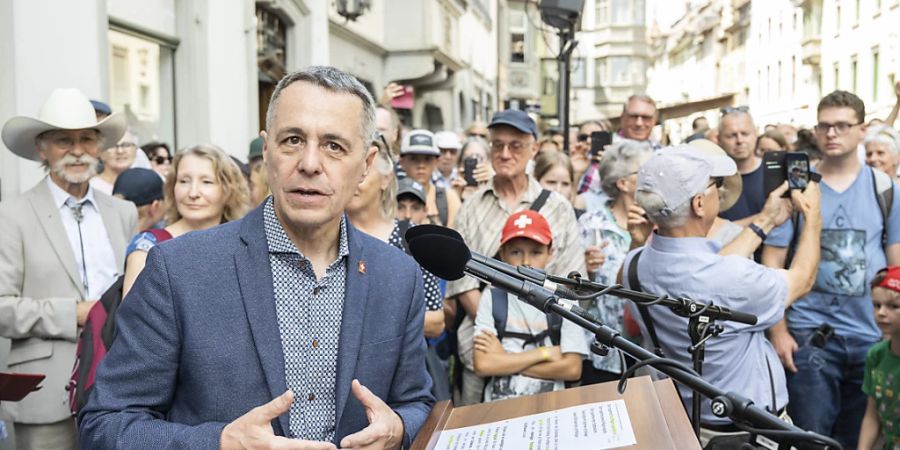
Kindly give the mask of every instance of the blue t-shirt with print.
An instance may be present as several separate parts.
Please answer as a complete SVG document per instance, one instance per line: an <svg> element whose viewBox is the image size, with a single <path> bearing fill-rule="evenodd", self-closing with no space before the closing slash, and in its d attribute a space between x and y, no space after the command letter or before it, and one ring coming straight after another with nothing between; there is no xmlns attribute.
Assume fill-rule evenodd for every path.
<svg viewBox="0 0 900 450"><path fill-rule="evenodd" d="M881 339L882 334L875 324L871 299L870 283L876 272L887 265L882 243L883 218L876 198L871 167L863 166L855 181L843 192L834 191L825 182L821 182L821 214L822 218L821 253L817 276L812 291L794 303L787 313L789 328L793 330L814 329L825 323L831 325L837 334L843 336L855 336L875 342ZM900 242L900 195L895 194L888 223L887 241L888 245ZM772 231L765 244L777 247L787 247L791 242L794 229L793 222L789 221ZM896 182L893 189L898 192Z"/></svg>

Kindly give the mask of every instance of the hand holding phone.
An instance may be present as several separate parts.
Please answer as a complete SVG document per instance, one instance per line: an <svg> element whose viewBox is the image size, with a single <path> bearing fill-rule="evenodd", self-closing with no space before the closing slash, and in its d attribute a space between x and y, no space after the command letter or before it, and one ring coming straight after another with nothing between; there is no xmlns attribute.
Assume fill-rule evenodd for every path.
<svg viewBox="0 0 900 450"><path fill-rule="evenodd" d="M610 145L612 142L612 134L608 131L591 132L591 143L590 154L591 158L596 158L602 154L606 146Z"/></svg>
<svg viewBox="0 0 900 450"><path fill-rule="evenodd" d="M464 177L466 181L466 186L477 186L478 184L476 178L475 180L474 172L478 164L478 159L475 157L469 157L464 159Z"/></svg>

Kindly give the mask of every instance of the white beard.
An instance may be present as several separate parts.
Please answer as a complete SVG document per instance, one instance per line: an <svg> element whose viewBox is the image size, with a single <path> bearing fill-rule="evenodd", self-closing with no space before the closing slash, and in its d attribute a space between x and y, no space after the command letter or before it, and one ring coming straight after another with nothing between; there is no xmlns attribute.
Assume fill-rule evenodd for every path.
<svg viewBox="0 0 900 450"><path fill-rule="evenodd" d="M51 170L58 178L68 183L75 184L81 184L86 182L97 173L98 160L88 155L83 155L79 158L70 155L66 155L52 166ZM75 163L84 163L88 165L88 170L81 174L76 175L70 174L66 171L67 166Z"/></svg>

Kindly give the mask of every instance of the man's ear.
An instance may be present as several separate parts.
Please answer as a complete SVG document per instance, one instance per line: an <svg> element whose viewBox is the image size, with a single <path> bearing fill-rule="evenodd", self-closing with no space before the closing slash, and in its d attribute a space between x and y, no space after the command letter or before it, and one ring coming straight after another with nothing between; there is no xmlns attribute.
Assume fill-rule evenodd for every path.
<svg viewBox="0 0 900 450"><path fill-rule="evenodd" d="M696 216L701 218L705 217L709 212L705 211L706 204L705 199L705 195L698 194L693 197L692 201L692 208L693 212Z"/></svg>

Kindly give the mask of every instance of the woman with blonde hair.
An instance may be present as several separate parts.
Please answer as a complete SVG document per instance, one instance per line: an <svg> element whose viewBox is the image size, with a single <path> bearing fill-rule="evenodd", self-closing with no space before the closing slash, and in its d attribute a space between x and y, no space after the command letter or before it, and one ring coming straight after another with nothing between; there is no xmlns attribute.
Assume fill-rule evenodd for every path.
<svg viewBox="0 0 900 450"><path fill-rule="evenodd" d="M249 191L246 180L237 166L224 151L213 145L197 145L180 150L176 153L164 188L167 226L163 229L143 231L133 238L126 251L126 265L123 296L127 294L145 265L147 254L152 247L166 240L178 237L188 232L202 230L243 217L247 210Z"/></svg>
<svg viewBox="0 0 900 450"><path fill-rule="evenodd" d="M346 210L351 223L358 229L403 251L407 251L404 233L411 225L404 221L399 221L394 218L397 203L396 198L398 186L394 173L394 161L379 133L378 137L373 140L372 146L379 148L373 165L348 205ZM424 331L425 337L436 338L443 332L444 322L442 298L437 277L423 270L423 277L425 292L425 303L426 309Z"/></svg>

